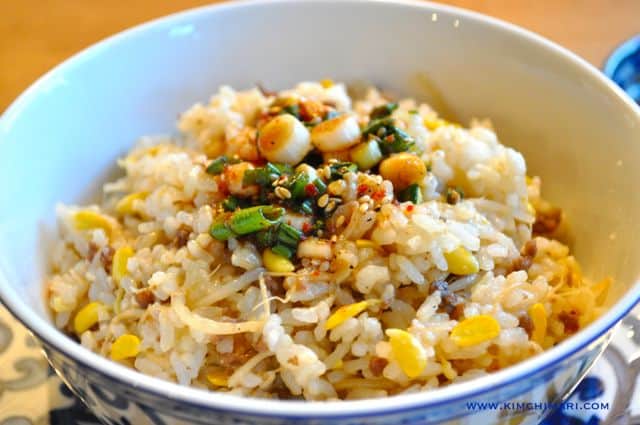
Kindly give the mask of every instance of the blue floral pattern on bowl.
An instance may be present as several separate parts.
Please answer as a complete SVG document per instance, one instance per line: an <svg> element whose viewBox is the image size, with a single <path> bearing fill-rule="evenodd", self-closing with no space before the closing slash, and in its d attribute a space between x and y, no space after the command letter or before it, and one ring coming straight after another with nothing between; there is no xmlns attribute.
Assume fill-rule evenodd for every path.
<svg viewBox="0 0 640 425"><path fill-rule="evenodd" d="M318 420L307 421L302 418L285 421L275 418L253 417L225 412L214 412L202 406L189 406L160 399L157 395L143 392L114 381L86 367L45 346L46 355L67 384L63 384L45 362L35 340L0 306L0 425L91 425L101 423L113 425L150 424L154 425L185 424L323 424ZM468 400L458 400L440 408L409 413L395 412L363 420L346 418L331 423L348 425L365 424L492 423L538 423L545 413L550 413L542 423L546 425L605 425L621 418L629 423L638 423L640 412L633 411L634 406L640 407L640 394L632 398L640 370L640 359L631 362L627 359L640 347L640 320L629 315L602 358L579 384L561 408L552 411L518 408L530 403L560 403L557 394L563 394L566 388L575 385L596 360L609 336L605 335L588 350L566 359L551 370L541 371L528 379L477 397L471 402L480 403L500 402L501 409L471 408ZM575 406L583 407L585 402L594 408L577 410Z"/></svg>

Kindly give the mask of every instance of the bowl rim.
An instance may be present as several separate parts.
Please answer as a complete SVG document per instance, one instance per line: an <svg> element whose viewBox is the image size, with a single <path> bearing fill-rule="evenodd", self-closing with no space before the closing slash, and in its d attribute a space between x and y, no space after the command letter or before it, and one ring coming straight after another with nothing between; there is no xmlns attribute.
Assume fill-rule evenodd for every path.
<svg viewBox="0 0 640 425"><path fill-rule="evenodd" d="M558 346L508 368L474 379L473 385L455 384L433 390L378 399L373 403L369 400L325 402L306 402L250 398L183 386L144 374L111 361L83 347L58 330L52 323L32 310L9 284L9 277L0 268L0 300L17 319L50 347L95 373L158 397L167 398L196 408L211 409L256 417L297 419L304 418L334 419L397 414L412 410L439 406L471 399L502 387L506 387L566 360L586 347L597 345L596 340L612 329L634 306L640 299L640 279L636 279L624 296L596 321ZM614 99L633 113L640 123L640 109L625 93L590 64L570 51L537 34L505 21L461 8L417 0L244 0L203 6L182 11L152 20L117 33L75 54L46 73L24 91L6 110L0 118L0 135L8 134L12 123L24 108L34 98L60 73L82 64L84 59L153 28L167 28L187 23L192 19L223 10L262 7L277 4L294 7L299 4L367 4L372 6L412 8L421 13L444 13L520 38L566 62L567 66L575 68L592 80L604 91L609 91Z"/></svg>

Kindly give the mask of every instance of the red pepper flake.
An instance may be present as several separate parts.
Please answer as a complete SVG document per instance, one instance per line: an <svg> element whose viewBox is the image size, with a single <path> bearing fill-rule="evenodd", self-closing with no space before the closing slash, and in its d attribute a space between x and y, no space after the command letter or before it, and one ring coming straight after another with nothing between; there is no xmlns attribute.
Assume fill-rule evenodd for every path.
<svg viewBox="0 0 640 425"><path fill-rule="evenodd" d="M385 192L384 190L378 190L371 195L372 199L376 201L380 201L384 198L386 193Z"/></svg>
<svg viewBox="0 0 640 425"><path fill-rule="evenodd" d="M302 225L302 230L305 234L306 233L310 232L313 228L313 227L310 223L306 222L305 221Z"/></svg>
<svg viewBox="0 0 640 425"><path fill-rule="evenodd" d="M395 140L395 136L392 134L387 136L384 139L385 141L390 143L394 141Z"/></svg>
<svg viewBox="0 0 640 425"><path fill-rule="evenodd" d="M358 196L362 196L368 192L369 191L369 187L365 184L359 184L357 188L357 192Z"/></svg>
<svg viewBox="0 0 640 425"><path fill-rule="evenodd" d="M318 190L316 186L312 183L310 183L306 185L304 189L307 196L313 197L317 195L318 194Z"/></svg>
<svg viewBox="0 0 640 425"><path fill-rule="evenodd" d="M228 186L225 180L221 178L217 177L216 182L218 186L218 191L223 194L226 195L229 193Z"/></svg>
<svg viewBox="0 0 640 425"><path fill-rule="evenodd" d="M407 204L406 211L409 212L413 211L414 207L414 205L413 204L409 204L408 206Z"/></svg>
<svg viewBox="0 0 640 425"><path fill-rule="evenodd" d="M320 275L320 272L317 270L316 270L311 274L315 277L316 277Z"/></svg>

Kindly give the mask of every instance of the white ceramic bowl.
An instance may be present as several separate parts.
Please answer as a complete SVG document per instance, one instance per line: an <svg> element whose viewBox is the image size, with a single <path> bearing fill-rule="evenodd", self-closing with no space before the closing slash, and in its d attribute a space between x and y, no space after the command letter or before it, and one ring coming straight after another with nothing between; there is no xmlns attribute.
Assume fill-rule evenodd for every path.
<svg viewBox="0 0 640 425"><path fill-rule="evenodd" d="M512 414L534 422L543 411L474 411L468 401L559 401L579 380L607 344L611 329L639 299L640 252L635 242L640 226L640 193L634 183L640 181L640 111L624 94L587 63L551 42L511 25L467 11L428 3L345 0L307 1L286 0L273 2L242 2L198 9L164 18L119 34L75 56L40 79L9 108L0 120L0 289L1 300L42 341L50 361L64 380L106 423L179 423L233 423L288 424L313 419L312 424L427 423L462 418L461 422L489 423ZM545 195L564 208L575 230L575 250L587 274L616 278L607 315L557 347L524 363L473 381L432 391L371 401L312 403L247 399L182 387L137 373L89 352L52 327L43 301L42 282L47 237L53 229L55 202L85 202L139 135L172 132L177 114L198 100L206 100L223 82L242 89L260 81L268 87L282 88L299 81L326 77L344 81L365 80L398 92L428 100L447 117L465 122L472 116L491 117L502 140L525 153L531 173L543 176Z"/></svg>

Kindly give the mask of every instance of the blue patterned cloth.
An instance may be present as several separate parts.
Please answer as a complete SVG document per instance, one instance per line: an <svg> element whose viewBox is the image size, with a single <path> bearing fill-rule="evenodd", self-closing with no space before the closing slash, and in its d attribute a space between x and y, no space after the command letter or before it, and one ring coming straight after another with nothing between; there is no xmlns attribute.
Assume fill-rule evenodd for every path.
<svg viewBox="0 0 640 425"><path fill-rule="evenodd" d="M605 74L610 78L624 90L638 103L640 103L640 34L625 42L617 48L608 59L605 65L604 70Z"/></svg>

